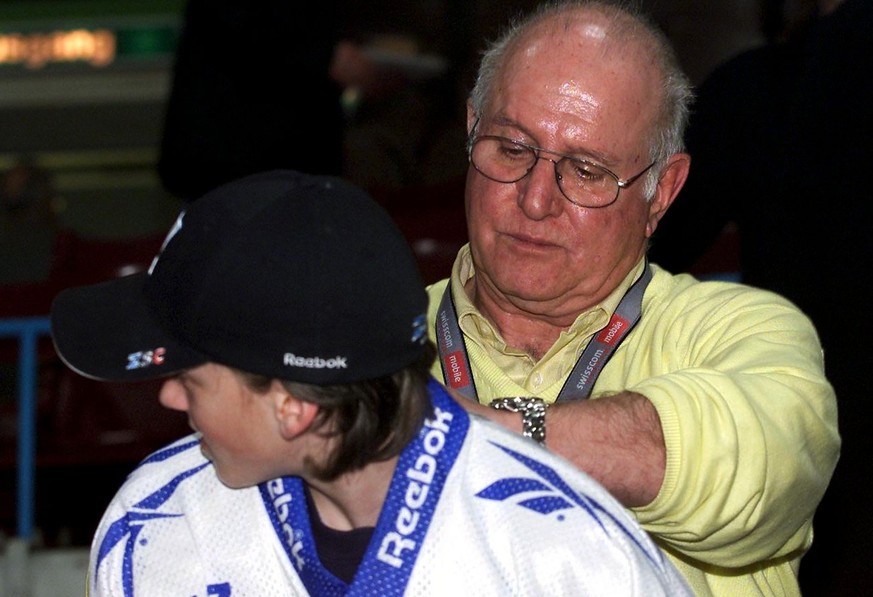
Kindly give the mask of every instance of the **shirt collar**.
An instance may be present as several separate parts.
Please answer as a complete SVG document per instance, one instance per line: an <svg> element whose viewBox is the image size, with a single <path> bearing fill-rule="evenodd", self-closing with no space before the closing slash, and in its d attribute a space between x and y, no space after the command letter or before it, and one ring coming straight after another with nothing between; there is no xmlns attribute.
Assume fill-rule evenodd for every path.
<svg viewBox="0 0 873 597"><path fill-rule="evenodd" d="M476 335L499 345L503 351L507 349L505 343L489 321L479 312L464 289L465 285L475 274L469 243L460 249L452 270L451 279L452 296L461 329L469 334ZM617 287L600 303L580 313L567 331L571 336L593 328L600 329L608 322L621 300L635 280L641 275L645 266L645 259L641 259L631 270ZM465 326L474 326L475 331Z"/></svg>

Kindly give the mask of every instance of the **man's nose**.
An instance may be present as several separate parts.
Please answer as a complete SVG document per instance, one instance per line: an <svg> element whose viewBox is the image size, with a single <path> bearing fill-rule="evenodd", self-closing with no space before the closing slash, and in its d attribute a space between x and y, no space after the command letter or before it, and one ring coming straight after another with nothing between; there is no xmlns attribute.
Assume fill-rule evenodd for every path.
<svg viewBox="0 0 873 597"><path fill-rule="evenodd" d="M518 203L523 212L531 219L538 220L560 214L565 200L557 182L556 173L556 161L544 155L538 155L536 161L528 175L520 181Z"/></svg>

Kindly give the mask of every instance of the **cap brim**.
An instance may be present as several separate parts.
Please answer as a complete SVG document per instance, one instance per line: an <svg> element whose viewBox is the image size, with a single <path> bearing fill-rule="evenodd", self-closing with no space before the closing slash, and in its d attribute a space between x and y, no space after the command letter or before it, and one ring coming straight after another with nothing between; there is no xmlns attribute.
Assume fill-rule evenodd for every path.
<svg viewBox="0 0 873 597"><path fill-rule="evenodd" d="M65 364L83 376L104 381L141 381L169 376L204 363L210 360L200 353L180 343L162 329L149 310L143 291L144 284L148 277L147 273L138 273L95 285L66 289L57 295L51 308L51 330L56 350Z"/></svg>

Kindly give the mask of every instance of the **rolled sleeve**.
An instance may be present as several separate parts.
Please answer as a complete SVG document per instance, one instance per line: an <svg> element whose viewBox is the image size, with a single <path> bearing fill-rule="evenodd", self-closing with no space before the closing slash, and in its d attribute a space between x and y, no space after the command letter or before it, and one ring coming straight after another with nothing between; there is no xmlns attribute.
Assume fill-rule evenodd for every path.
<svg viewBox="0 0 873 597"><path fill-rule="evenodd" d="M811 544L811 519L833 473L839 451L835 396L824 376L820 345L810 321L790 304L772 294L728 285L704 301L698 292L665 305L651 337L660 339L650 343L645 355L653 374L627 388L645 395L657 409L663 428L667 454L665 478L658 496L650 505L634 510L646 529L677 550L710 565L735 568L801 552Z"/></svg>

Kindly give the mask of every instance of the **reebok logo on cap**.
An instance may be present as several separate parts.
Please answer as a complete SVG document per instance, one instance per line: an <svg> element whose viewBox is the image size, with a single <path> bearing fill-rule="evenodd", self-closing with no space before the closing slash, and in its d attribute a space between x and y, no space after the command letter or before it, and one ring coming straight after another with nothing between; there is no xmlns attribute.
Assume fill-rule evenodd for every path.
<svg viewBox="0 0 873 597"><path fill-rule="evenodd" d="M292 367L300 367L310 369L348 369L347 357L337 356L326 360L320 357L305 357L297 356L292 353L285 353L283 359L283 364Z"/></svg>

